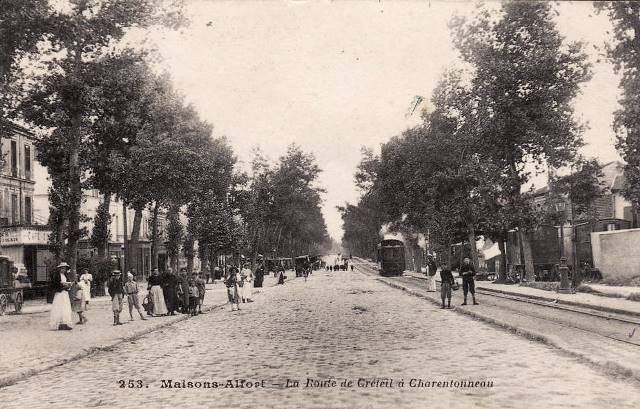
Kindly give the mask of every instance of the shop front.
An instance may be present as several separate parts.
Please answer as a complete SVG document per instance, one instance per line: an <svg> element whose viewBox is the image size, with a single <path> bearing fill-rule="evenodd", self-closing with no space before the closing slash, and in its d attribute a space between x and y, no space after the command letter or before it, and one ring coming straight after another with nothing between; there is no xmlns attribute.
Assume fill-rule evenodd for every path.
<svg viewBox="0 0 640 409"><path fill-rule="evenodd" d="M49 251L48 244L48 239L50 232L47 226L32 226L26 227L18 226L0 227L0 254L4 255L10 258L18 269L25 272L33 284L44 283L48 281L48 273L55 262L54 255Z"/></svg>

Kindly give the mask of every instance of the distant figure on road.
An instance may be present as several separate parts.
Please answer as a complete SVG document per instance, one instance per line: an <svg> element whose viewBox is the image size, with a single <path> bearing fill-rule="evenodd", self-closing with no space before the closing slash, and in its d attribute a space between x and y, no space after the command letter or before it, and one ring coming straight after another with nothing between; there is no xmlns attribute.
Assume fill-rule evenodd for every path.
<svg viewBox="0 0 640 409"><path fill-rule="evenodd" d="M469 257L465 257L459 271L463 279L463 285L464 301L462 305L467 305L467 295L469 291L472 295L474 305L479 305L476 301L475 294L475 284L474 277L476 273L475 268L471 262Z"/></svg>
<svg viewBox="0 0 640 409"><path fill-rule="evenodd" d="M91 287L93 279L92 275L87 268L82 270L82 274L80 277L79 282L83 289L84 293L85 303L87 307L91 298Z"/></svg>
<svg viewBox="0 0 640 409"><path fill-rule="evenodd" d="M284 269L281 269L279 273L279 276L277 284L281 285L284 284L285 280L285 273Z"/></svg>
<svg viewBox="0 0 640 409"><path fill-rule="evenodd" d="M249 264L247 261L242 269L240 273L242 279L242 283L240 287L240 295L243 303L253 302L250 297L251 297L252 285L254 280L254 276Z"/></svg>
<svg viewBox="0 0 640 409"><path fill-rule="evenodd" d="M441 282L441 296L442 304L441 308L444 309L445 307L445 297L447 301L447 308L451 308L452 287L455 282L451 271L446 263L442 263L440 272Z"/></svg>
<svg viewBox="0 0 640 409"><path fill-rule="evenodd" d="M351 271L354 271L354 267L353 263L349 266L351 267Z"/></svg>
<svg viewBox="0 0 640 409"><path fill-rule="evenodd" d="M434 260L432 254L427 256L426 268L427 288L427 292L436 292L436 278L437 266Z"/></svg>
<svg viewBox="0 0 640 409"><path fill-rule="evenodd" d="M240 280L239 273L238 269L234 266L227 266L226 273L224 278L224 282L227 288L228 299L230 304L232 305L232 311L236 311L240 309L239 306L238 281Z"/></svg>
<svg viewBox="0 0 640 409"><path fill-rule="evenodd" d="M199 273L196 279L196 283L198 287L198 293L199 297L198 304L198 314L202 314L202 307L206 290L206 283L202 276L202 273Z"/></svg>
<svg viewBox="0 0 640 409"><path fill-rule="evenodd" d="M265 273L264 261L260 260L255 270L255 272L254 287L255 287L259 288L263 286L263 282Z"/></svg>

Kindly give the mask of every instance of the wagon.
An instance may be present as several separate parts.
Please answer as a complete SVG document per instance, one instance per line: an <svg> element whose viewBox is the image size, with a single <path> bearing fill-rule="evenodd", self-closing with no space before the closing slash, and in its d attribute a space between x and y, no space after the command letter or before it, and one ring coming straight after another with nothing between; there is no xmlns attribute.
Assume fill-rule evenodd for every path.
<svg viewBox="0 0 640 409"><path fill-rule="evenodd" d="M28 287L28 284L22 284L18 275L18 270L7 256L0 256L0 316L4 315L5 311L9 308L9 304L13 304L16 313L20 313L22 309L24 298L23 288Z"/></svg>

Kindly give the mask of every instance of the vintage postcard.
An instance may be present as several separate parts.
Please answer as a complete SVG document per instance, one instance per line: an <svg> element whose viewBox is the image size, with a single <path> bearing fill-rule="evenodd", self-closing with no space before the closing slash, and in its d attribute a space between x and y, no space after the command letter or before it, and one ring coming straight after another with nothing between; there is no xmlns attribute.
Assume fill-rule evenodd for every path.
<svg viewBox="0 0 640 409"><path fill-rule="evenodd" d="M489 1L167 0L0 0L0 407L5 408L290 408L295 409L638 408L640 393L640 2Z"/></svg>

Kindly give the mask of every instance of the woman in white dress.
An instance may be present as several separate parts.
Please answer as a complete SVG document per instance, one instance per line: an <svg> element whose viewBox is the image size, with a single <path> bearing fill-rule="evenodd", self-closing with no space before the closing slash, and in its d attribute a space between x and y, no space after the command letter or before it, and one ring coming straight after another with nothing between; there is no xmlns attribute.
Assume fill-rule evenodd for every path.
<svg viewBox="0 0 640 409"><path fill-rule="evenodd" d="M253 286L253 282L254 276L249 263L246 263L240 273L243 283L240 289L240 293L243 303L248 302L252 302L251 297L250 299Z"/></svg>
<svg viewBox="0 0 640 409"><path fill-rule="evenodd" d="M153 305L153 311L152 316L160 316L167 315L168 311L165 300L163 292L161 285L161 279L158 273L157 269L154 269L151 275L148 280L148 285L149 295L151 296Z"/></svg>
<svg viewBox="0 0 640 409"><path fill-rule="evenodd" d="M79 285L81 285L84 295L85 303L87 307L91 298L91 284L93 280L92 275L87 268L82 270L83 274L80 277Z"/></svg>
<svg viewBox="0 0 640 409"><path fill-rule="evenodd" d="M58 265L51 277L51 288L54 294L50 315L49 323L51 330L71 330L72 318L72 312L69 294L67 290L71 287L71 283L67 281L66 275L71 268L68 264L63 262Z"/></svg>

